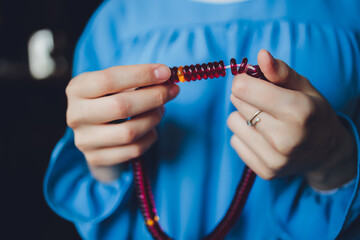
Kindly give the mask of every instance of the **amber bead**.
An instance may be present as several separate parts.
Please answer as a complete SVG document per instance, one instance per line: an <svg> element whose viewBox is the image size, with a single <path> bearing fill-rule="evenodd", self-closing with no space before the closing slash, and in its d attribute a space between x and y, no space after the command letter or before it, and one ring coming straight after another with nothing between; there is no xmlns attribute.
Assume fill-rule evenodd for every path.
<svg viewBox="0 0 360 240"><path fill-rule="evenodd" d="M186 81L184 75L183 70L183 66L179 66L178 70L177 71L177 75L180 82L185 82Z"/></svg>

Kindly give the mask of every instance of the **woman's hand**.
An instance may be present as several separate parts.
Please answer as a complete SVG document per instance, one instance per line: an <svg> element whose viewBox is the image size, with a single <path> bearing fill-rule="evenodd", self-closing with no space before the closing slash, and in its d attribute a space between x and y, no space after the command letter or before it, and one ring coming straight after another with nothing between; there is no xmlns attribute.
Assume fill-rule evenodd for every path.
<svg viewBox="0 0 360 240"><path fill-rule="evenodd" d="M119 164L141 156L155 141L157 137L155 127L159 124L164 112L164 104L175 97L179 91L179 87L174 84L165 83L170 77L170 70L166 66L158 64L145 64L143 65L119 66L100 71L84 73L72 79L66 90L68 100L67 117L67 124L74 130L75 145L83 153L94 176L100 181L110 181L119 176L116 166ZM126 119L132 117L128 121L117 123L117 120Z"/></svg>
<svg viewBox="0 0 360 240"><path fill-rule="evenodd" d="M232 90L231 100L238 111L232 113L228 119L228 125L234 134L231 140L231 144L243 161L261 177L265 179L269 179L292 174L304 174L310 185L318 189L325 190L338 187L350 180L356 175L356 149L351 134L342 123L326 100L310 83L307 79L297 73L280 60L276 60L265 50L261 50L258 55L259 66L269 82L253 78L245 74L240 74L234 78ZM257 116L260 120L253 128L245 123L259 110L262 112Z"/></svg>

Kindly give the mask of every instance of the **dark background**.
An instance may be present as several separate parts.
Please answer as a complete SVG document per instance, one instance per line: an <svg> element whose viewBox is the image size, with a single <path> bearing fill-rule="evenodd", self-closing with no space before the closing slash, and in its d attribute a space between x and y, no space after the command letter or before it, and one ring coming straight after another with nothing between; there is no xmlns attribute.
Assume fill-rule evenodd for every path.
<svg viewBox="0 0 360 240"><path fill-rule="evenodd" d="M43 179L52 149L64 132L66 125L65 121L66 101L64 90L71 77L71 63L75 45L88 19L101 1L97 0L78 1L74 0L0 0L0 122L0 187L1 224L0 239L80 239L72 224L62 219L53 213L46 204L43 196L42 187ZM54 33L55 47L53 53L55 60L60 58L61 62L53 75L44 80L36 80L31 77L28 65L27 43L32 33L42 29L49 29Z"/></svg>

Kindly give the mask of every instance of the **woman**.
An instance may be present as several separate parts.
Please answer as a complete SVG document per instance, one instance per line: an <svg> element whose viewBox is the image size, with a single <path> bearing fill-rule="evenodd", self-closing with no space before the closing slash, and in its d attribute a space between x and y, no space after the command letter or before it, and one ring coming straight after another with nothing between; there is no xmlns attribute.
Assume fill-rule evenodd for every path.
<svg viewBox="0 0 360 240"><path fill-rule="evenodd" d="M161 225L165 232L175 239L201 239L216 226L228 208L245 164L254 170L258 175L242 214L227 236L228 239L330 239L360 236L358 229L350 226L358 216L360 205L358 183L359 80L360 32L358 11L360 3L352 0L342 4L334 1L268 1L264 0L242 1L127 1L113 0L104 2L91 19L77 47L74 64L74 77L67 88L68 103L67 120L69 128L54 150L45 181L45 195L49 204L58 214L74 223L82 237L88 239L151 239L138 208L129 161L141 155L151 181ZM165 66L176 66L222 60L247 57L250 63L258 64L270 83L242 74L234 78L229 72L226 78L199 81L177 85L166 83L170 76L170 70ZM254 117L259 119L252 127L245 123ZM117 120L131 118L127 122Z"/></svg>

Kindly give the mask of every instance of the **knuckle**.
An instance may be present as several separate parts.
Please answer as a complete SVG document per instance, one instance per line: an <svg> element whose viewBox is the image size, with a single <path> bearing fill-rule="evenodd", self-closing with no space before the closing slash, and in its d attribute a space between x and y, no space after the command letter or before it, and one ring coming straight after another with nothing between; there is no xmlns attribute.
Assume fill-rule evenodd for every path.
<svg viewBox="0 0 360 240"><path fill-rule="evenodd" d="M149 69L146 67L141 67L137 68L136 72L134 72L134 78L139 79L150 79L149 73Z"/></svg>
<svg viewBox="0 0 360 240"><path fill-rule="evenodd" d="M78 84L78 80L82 78L86 78L88 74L86 71L85 73L83 73L71 79L67 85L65 89L66 96L69 98L70 96L74 94L74 90Z"/></svg>
<svg viewBox="0 0 360 240"><path fill-rule="evenodd" d="M286 161L282 159L275 159L277 160L273 160L266 162L266 167L269 169L272 174L274 174L280 170L285 167L286 163Z"/></svg>
<svg viewBox="0 0 360 240"><path fill-rule="evenodd" d="M130 111L131 108L128 99L127 99L119 94L118 95L114 95L112 103L112 107L111 109L117 117L122 118L126 118L131 116Z"/></svg>
<svg viewBox="0 0 360 240"><path fill-rule="evenodd" d="M236 122L237 112L235 111L233 112L229 115L227 119L227 123L228 127L232 128L230 127Z"/></svg>
<svg viewBox="0 0 360 240"><path fill-rule="evenodd" d="M239 147L239 140L238 138L234 133L230 139L230 144L233 149L237 152L239 156L243 159L246 157L242 155L242 149L243 148Z"/></svg>
<svg viewBox="0 0 360 240"><path fill-rule="evenodd" d="M294 146L290 144L286 143L279 143L281 144L277 144L276 150L278 150L278 152L285 155L289 155L293 152L294 148Z"/></svg>
<svg viewBox="0 0 360 240"><path fill-rule="evenodd" d="M102 165L102 161L101 157L96 154L96 152L90 152L92 153L88 153L84 154L87 161L89 165L94 166L100 166Z"/></svg>
<svg viewBox="0 0 360 240"><path fill-rule="evenodd" d="M165 104L167 102L168 96L168 92L166 88L160 88L159 92L158 90L156 94L157 103L159 106Z"/></svg>
<svg viewBox="0 0 360 240"><path fill-rule="evenodd" d="M315 111L315 106L313 100L308 96L304 94L300 93L296 93L297 96L295 97L293 102L292 105L292 118L295 124L300 127L305 127L309 121L314 115Z"/></svg>
<svg viewBox="0 0 360 240"><path fill-rule="evenodd" d="M265 180L272 180L277 177L277 172L269 168L265 165L264 165L256 172L258 176Z"/></svg>
<svg viewBox="0 0 360 240"><path fill-rule="evenodd" d="M293 149L295 148L294 139L290 139L282 137L278 137L272 140L272 144L277 151L282 154L286 156L292 153Z"/></svg>
<svg viewBox="0 0 360 240"><path fill-rule="evenodd" d="M100 71L97 72L98 76L96 79L97 85L97 86L100 90L100 91L105 93L109 92L113 88L113 84L114 84L112 80L111 72L107 69Z"/></svg>
<svg viewBox="0 0 360 240"><path fill-rule="evenodd" d="M304 106L302 109L302 113L300 113L304 116L304 120L303 124L306 125L309 121L309 120L313 118L315 114L315 105L313 101L310 97L306 97L303 102L303 106Z"/></svg>
<svg viewBox="0 0 360 240"><path fill-rule="evenodd" d="M277 84L281 85L286 83L289 78L291 78L291 76L293 73L291 69L292 68L287 67L281 72L281 76L279 78L279 82L278 80Z"/></svg>
<svg viewBox="0 0 360 240"><path fill-rule="evenodd" d="M235 96L237 96L245 94L248 88L248 83L246 79L245 78L241 78L241 76L237 76L239 77L235 77L233 82L232 91L233 92Z"/></svg>
<svg viewBox="0 0 360 240"><path fill-rule="evenodd" d="M131 159L140 157L142 155L143 151L143 146L140 144L135 144L129 152L130 157Z"/></svg>
<svg viewBox="0 0 360 240"><path fill-rule="evenodd" d="M69 127L73 129L77 128L80 124L80 122L81 122L79 118L74 117L70 110L67 110L66 117L66 122Z"/></svg>
<svg viewBox="0 0 360 240"><path fill-rule="evenodd" d="M120 133L121 138L124 142L124 144L129 144L133 142L136 138L136 132L133 128L125 126L123 126L121 130L121 135Z"/></svg>
<svg viewBox="0 0 360 240"><path fill-rule="evenodd" d="M140 156L144 154L149 147L156 141L157 137L157 133L155 129L151 131L145 138L147 138L147 139L143 141L139 141L138 143L134 144L129 152L130 157L131 159L140 157Z"/></svg>
<svg viewBox="0 0 360 240"><path fill-rule="evenodd" d="M265 180L272 180L274 179L276 175L275 172L274 172L270 170L265 170L263 171L259 173L258 172L259 177L260 177Z"/></svg>
<svg viewBox="0 0 360 240"><path fill-rule="evenodd" d="M146 81L144 82L148 82L150 83L152 79L152 75L150 73L149 75L150 71L150 70L148 66L147 67L143 66L145 67L141 67L137 68L137 69L134 73L134 78L137 79L141 79Z"/></svg>
<svg viewBox="0 0 360 240"><path fill-rule="evenodd" d="M86 145L84 141L82 140L85 139L81 137L79 133L74 133L74 143L77 148L82 151L84 151L86 149Z"/></svg>
<svg viewBox="0 0 360 240"><path fill-rule="evenodd" d="M74 79L72 79L68 84L65 89L65 93L68 99L71 95L72 95L74 86Z"/></svg>

